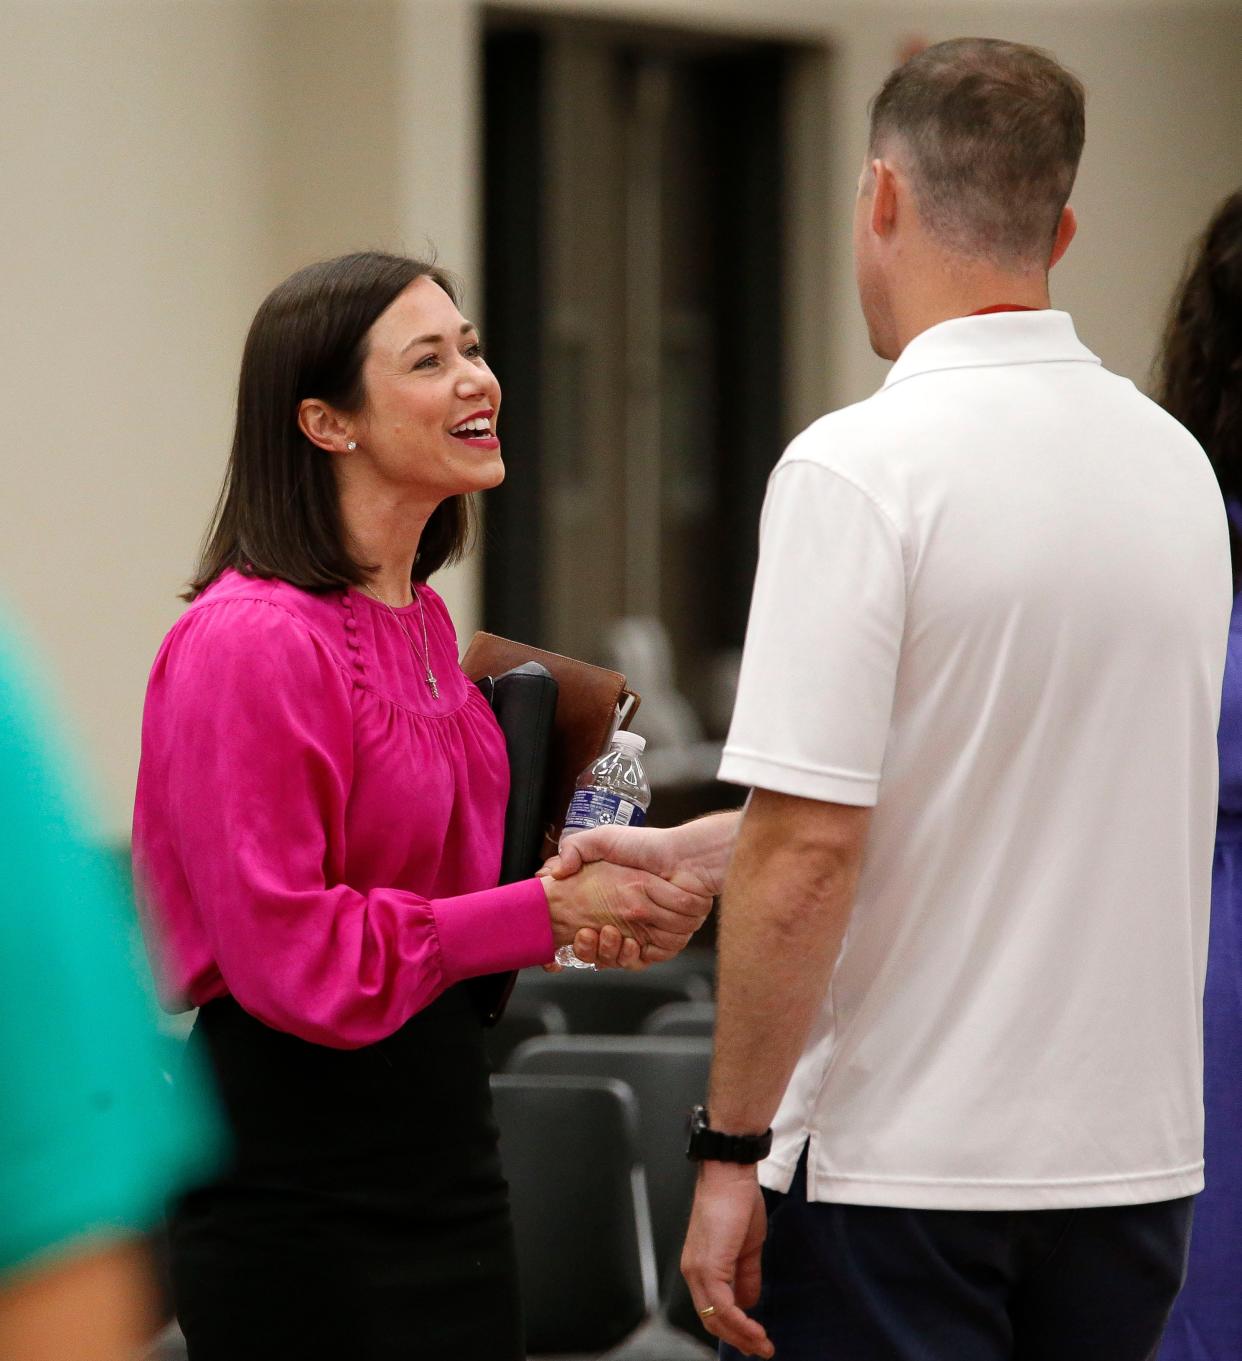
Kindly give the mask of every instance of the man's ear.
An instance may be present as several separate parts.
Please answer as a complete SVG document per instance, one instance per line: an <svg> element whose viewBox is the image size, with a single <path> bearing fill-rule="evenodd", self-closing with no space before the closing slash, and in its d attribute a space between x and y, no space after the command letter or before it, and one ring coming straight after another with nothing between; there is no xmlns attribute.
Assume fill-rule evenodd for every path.
<svg viewBox="0 0 1242 1361"><path fill-rule="evenodd" d="M1048 266L1049 271L1060 261L1074 238L1077 230L1077 221L1073 208L1067 204L1063 210L1059 221Z"/></svg>
<svg viewBox="0 0 1242 1361"><path fill-rule="evenodd" d="M875 235L885 239L891 236L896 226L898 213L898 191L896 177L890 165L881 159L875 159L871 164L873 190L870 217L870 228Z"/></svg>
<svg viewBox="0 0 1242 1361"><path fill-rule="evenodd" d="M298 408L298 424L303 433L312 443L330 453L340 454L346 452L349 435L349 429L344 419L334 408L316 399L304 399Z"/></svg>

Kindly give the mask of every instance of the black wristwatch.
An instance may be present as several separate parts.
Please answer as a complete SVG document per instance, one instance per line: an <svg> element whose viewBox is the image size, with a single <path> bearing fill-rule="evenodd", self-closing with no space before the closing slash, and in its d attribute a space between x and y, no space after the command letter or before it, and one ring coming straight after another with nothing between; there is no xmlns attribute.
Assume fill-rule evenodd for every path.
<svg viewBox="0 0 1242 1361"><path fill-rule="evenodd" d="M688 1159L696 1161L719 1161L740 1164L753 1164L767 1157L774 1137L770 1128L764 1134L730 1134L711 1129L707 1108L700 1105L692 1109L689 1125L689 1136L686 1153Z"/></svg>

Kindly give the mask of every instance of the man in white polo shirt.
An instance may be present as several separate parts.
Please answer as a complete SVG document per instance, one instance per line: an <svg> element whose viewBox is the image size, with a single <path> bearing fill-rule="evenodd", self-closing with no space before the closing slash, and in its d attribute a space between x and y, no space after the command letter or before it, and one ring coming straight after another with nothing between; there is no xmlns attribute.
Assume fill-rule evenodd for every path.
<svg viewBox="0 0 1242 1361"><path fill-rule="evenodd" d="M893 73L877 97L857 205L855 247L859 291L875 350L896 363L876 396L818 421L792 442L770 479L739 693L720 777L754 789L744 817L722 815L670 831L605 831L574 839L561 872L603 855L718 889L724 874L716 1051L707 1110L698 1113L690 1150L703 1164L682 1267L707 1327L732 1348L789 1361L1144 1361L1155 1346L1181 1277L1193 1194L1202 1188L1200 1019L1216 798L1215 732L1232 593L1226 520L1211 469L1194 438L1082 345L1067 314L1049 309L1047 275L1075 234L1068 200L1083 142L1083 89L1048 55L1015 44L963 39L933 47Z"/></svg>

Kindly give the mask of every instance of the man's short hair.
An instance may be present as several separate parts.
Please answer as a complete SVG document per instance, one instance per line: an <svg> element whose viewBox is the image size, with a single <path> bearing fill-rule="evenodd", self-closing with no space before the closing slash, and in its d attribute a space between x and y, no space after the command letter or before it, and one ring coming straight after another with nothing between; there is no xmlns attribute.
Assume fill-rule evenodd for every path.
<svg viewBox="0 0 1242 1361"><path fill-rule="evenodd" d="M892 72L871 105L871 154L878 157L893 138L908 152L910 174L920 213L929 231L954 253L1012 266L1047 265L1060 218L1074 182L1085 138L1085 95L1082 83L1044 50L994 39L955 39L929 47Z"/></svg>

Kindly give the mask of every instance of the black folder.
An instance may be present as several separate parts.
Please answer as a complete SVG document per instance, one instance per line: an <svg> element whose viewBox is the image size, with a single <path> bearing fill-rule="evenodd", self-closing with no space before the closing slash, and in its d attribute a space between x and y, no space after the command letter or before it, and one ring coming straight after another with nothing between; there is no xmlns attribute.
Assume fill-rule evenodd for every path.
<svg viewBox="0 0 1242 1361"><path fill-rule="evenodd" d="M506 741L510 774L510 791L506 811L503 853L499 883L512 883L531 876L541 865L545 830L544 807L553 729L558 699L558 684L544 665L531 660L504 673L492 682L491 705Z"/></svg>
<svg viewBox="0 0 1242 1361"><path fill-rule="evenodd" d="M559 685L545 666L530 660L495 678L482 676L477 683L488 698L505 739L510 773L510 790L506 811L503 848L499 881L502 885L531 877L542 863L546 825L545 809L549 761ZM503 1012L517 977L515 971L475 978L468 985L485 1025L495 1025Z"/></svg>

